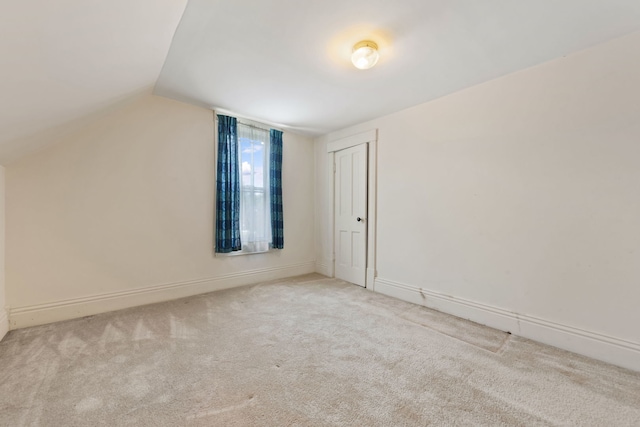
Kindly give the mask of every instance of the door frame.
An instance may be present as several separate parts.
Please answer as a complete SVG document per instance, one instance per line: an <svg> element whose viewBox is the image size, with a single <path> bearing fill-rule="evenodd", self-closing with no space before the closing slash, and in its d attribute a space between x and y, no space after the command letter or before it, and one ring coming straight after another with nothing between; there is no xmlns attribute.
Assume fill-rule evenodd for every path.
<svg viewBox="0 0 640 427"><path fill-rule="evenodd" d="M328 272L330 277L335 277L335 152L362 144L368 144L367 187L367 243L365 288L373 291L376 277L376 239L377 217L377 203L376 199L377 187L377 128L368 131L331 141L327 145L327 167L328 187L330 196L329 235L328 246L331 251L329 258Z"/></svg>

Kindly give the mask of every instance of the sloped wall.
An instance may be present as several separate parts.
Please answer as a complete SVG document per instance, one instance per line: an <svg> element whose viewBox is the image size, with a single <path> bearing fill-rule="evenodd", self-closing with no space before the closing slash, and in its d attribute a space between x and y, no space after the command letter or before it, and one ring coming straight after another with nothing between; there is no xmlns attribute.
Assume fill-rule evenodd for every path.
<svg viewBox="0 0 640 427"><path fill-rule="evenodd" d="M149 94L96 120L81 130L52 143L50 147L7 166L7 300L12 328L81 316L275 278L310 272L314 269L313 229L314 205L313 142L308 138L290 133L284 135L283 195L285 206L285 250L271 253L231 257L215 257L213 250L214 204L214 127L212 111L154 96Z"/></svg>

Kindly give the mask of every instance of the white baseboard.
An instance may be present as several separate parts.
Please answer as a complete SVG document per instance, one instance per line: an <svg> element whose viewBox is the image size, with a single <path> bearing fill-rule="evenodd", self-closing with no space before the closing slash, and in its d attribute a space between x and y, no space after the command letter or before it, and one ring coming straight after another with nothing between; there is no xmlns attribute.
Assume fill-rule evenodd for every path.
<svg viewBox="0 0 640 427"><path fill-rule="evenodd" d="M44 324L133 307L186 297L239 286L271 280L311 273L315 272L315 261L270 268L251 270L214 277L174 283L164 284L141 288L70 299L35 305L9 308L9 329L15 329Z"/></svg>
<svg viewBox="0 0 640 427"><path fill-rule="evenodd" d="M499 308L464 299L441 294L414 286L400 283L378 277L375 282L375 291L390 296L450 314L536 341L640 372L640 343L633 342L561 324L527 315L519 314Z"/></svg>
<svg viewBox="0 0 640 427"><path fill-rule="evenodd" d="M0 307L0 340L2 340L7 333L9 329L9 321L8 316L6 310L2 307Z"/></svg>
<svg viewBox="0 0 640 427"><path fill-rule="evenodd" d="M316 262L315 267L315 272L326 276L331 277L330 271L328 266L326 263L322 262Z"/></svg>
<svg viewBox="0 0 640 427"><path fill-rule="evenodd" d="M329 269L326 264L320 262L316 262L316 273L324 274L325 276L329 275L327 273Z"/></svg>

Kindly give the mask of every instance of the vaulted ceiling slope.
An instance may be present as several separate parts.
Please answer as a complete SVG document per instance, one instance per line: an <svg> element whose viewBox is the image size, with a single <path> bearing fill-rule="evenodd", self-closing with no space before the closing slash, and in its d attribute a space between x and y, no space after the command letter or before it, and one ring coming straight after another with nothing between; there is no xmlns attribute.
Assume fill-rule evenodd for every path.
<svg viewBox="0 0 640 427"><path fill-rule="evenodd" d="M150 92L157 79L176 28L188 0L23 0L0 2L0 162L5 163L47 142L44 136L47 132L96 114L114 104L143 91Z"/></svg>
<svg viewBox="0 0 640 427"><path fill-rule="evenodd" d="M141 93L147 93L155 86L156 94L203 106L219 108L311 135L318 135L418 104L523 68L538 64L640 29L640 0L394 0L326 0L320 1L272 0L185 0L27 0L0 3L0 163L4 164L46 144L56 135L77 126ZM381 61L373 70L361 71L350 66L349 57L353 43L371 37L381 46Z"/></svg>
<svg viewBox="0 0 640 427"><path fill-rule="evenodd" d="M331 0L315 1L281 0L260 1L248 0L190 0L177 31L155 89L157 94L207 107L216 107L312 135L318 135L409 107L509 73L557 58L602 42L640 30L640 1L636 0L393 0ZM381 59L376 67L367 71L355 70L348 61L352 45L363 39L373 39L381 46Z"/></svg>

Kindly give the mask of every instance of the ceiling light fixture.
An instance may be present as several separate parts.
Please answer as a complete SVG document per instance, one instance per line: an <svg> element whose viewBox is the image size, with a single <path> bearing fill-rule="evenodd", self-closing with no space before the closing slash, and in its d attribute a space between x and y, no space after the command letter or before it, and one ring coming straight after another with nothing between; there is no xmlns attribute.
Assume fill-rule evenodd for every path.
<svg viewBox="0 0 640 427"><path fill-rule="evenodd" d="M362 41L354 45L351 57L352 63L356 68L364 70L372 68L379 60L378 46L375 42L369 41Z"/></svg>

